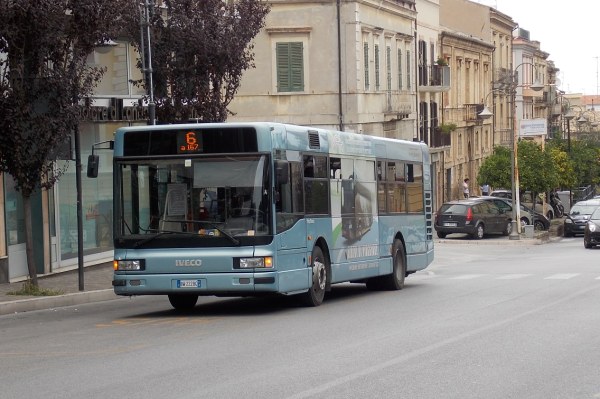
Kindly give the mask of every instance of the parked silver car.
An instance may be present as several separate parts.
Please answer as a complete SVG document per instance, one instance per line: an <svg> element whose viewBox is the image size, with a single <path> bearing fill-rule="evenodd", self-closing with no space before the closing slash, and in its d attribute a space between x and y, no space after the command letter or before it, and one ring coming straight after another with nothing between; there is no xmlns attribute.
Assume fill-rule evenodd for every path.
<svg viewBox="0 0 600 399"><path fill-rule="evenodd" d="M545 214L543 211L543 204L539 196L536 200L535 208L535 212L545 215L547 219L552 220L555 216L554 211L549 203L547 203L547 209ZM495 190L489 195L495 197L504 198L510 200L512 199L512 191L510 190L498 189L500 190ZM533 204L531 198L531 193L527 192L520 195L520 203L530 208L533 208Z"/></svg>
<svg viewBox="0 0 600 399"><path fill-rule="evenodd" d="M530 208L520 203L520 221L522 226L533 224L536 231L548 230L550 227L550 220L545 216L539 212L535 212ZM512 199L490 196L482 196L481 198L495 203L499 207L505 210L506 214L512 215Z"/></svg>

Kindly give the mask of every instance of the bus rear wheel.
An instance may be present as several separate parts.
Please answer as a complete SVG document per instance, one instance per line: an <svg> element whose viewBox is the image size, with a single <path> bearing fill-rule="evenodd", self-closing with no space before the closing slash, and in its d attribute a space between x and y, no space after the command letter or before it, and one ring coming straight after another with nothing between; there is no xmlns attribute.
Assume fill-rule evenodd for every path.
<svg viewBox="0 0 600 399"><path fill-rule="evenodd" d="M196 304L198 299L198 295L188 294L168 294L169 301L175 310L190 310L194 308Z"/></svg>
<svg viewBox="0 0 600 399"><path fill-rule="evenodd" d="M370 278L366 283L367 288L371 290L403 290L406 273L406 260L404 246L400 240L395 240L392 249L392 263L393 261L392 273L388 275L378 277Z"/></svg>
<svg viewBox="0 0 600 399"><path fill-rule="evenodd" d="M314 307L319 306L323 302L327 285L327 282L329 278L329 268L327 260L321 248L317 246L315 246L312 253L312 262L311 266L312 270L312 284L308 291L301 295L302 302L308 306Z"/></svg>

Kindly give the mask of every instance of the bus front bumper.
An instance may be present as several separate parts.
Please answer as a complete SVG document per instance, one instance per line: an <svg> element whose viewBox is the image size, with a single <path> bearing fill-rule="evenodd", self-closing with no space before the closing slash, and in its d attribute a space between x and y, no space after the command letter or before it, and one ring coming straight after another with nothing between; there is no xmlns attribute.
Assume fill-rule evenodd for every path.
<svg viewBox="0 0 600 399"><path fill-rule="evenodd" d="M163 294L186 293L201 295L224 295L241 296L259 293L278 292L278 282L277 273L273 271L267 272L241 273L182 274L114 274L112 285L113 285L115 294L128 296L135 295L158 295Z"/></svg>

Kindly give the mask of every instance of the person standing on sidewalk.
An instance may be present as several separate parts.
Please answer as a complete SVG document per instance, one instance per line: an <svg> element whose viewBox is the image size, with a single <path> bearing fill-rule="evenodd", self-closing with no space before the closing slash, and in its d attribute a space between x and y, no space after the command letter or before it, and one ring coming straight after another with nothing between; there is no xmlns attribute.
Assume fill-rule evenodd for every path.
<svg viewBox="0 0 600 399"><path fill-rule="evenodd" d="M465 178L463 182L463 194L464 198L469 198L469 187L468 182L469 184L469 178Z"/></svg>
<svg viewBox="0 0 600 399"><path fill-rule="evenodd" d="M485 183L481 186L482 196L489 196L490 192L490 188L489 184Z"/></svg>

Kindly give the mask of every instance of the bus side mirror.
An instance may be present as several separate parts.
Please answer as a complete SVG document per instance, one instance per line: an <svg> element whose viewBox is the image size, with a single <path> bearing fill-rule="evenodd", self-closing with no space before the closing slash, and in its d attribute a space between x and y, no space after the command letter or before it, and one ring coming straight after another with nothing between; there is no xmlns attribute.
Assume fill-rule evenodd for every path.
<svg viewBox="0 0 600 399"><path fill-rule="evenodd" d="M91 154L93 155L89 155L88 159L87 168L87 177L90 178L97 178L98 174L99 160L99 155L95 155Z"/></svg>
<svg viewBox="0 0 600 399"><path fill-rule="evenodd" d="M286 161L280 160L276 160L275 163L275 171L276 185L288 184L289 180L289 163Z"/></svg>

